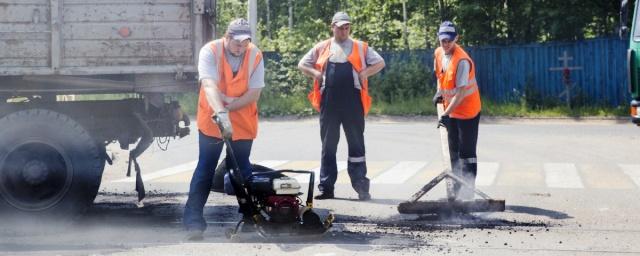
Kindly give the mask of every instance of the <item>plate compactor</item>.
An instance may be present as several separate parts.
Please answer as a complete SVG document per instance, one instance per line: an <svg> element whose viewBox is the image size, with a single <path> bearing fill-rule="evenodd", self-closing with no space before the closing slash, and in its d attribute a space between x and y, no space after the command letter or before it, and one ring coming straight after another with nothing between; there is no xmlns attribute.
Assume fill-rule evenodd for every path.
<svg viewBox="0 0 640 256"><path fill-rule="evenodd" d="M443 155L443 160L445 164L445 170L425 185L407 201L403 202L398 205L398 212L405 214L424 214L447 215L454 213L489 212L505 211L505 201L491 198L461 177L462 175L452 172L452 168L449 151L448 136L446 126L444 130L439 128ZM447 199L417 201L443 180L446 180L447 195ZM465 189L470 190L481 197L480 199L467 199L459 198L457 192L454 188L455 183L459 184L461 190ZM437 103L438 116L442 116L444 109L442 102Z"/></svg>
<svg viewBox="0 0 640 256"><path fill-rule="evenodd" d="M315 176L312 171L290 170L273 170L263 166L253 165L256 169L247 177L243 177L238 167L234 153L230 145L230 140L222 135L227 151L227 156L224 162L228 168L217 168L216 173L221 169L228 170L228 176L239 205L239 210L243 217L234 228L226 232L227 238L238 241L240 232L247 232L247 230L255 230L262 238L291 237L314 237L326 233L332 225L334 218L333 214L329 213L322 215L313 209L313 191ZM300 192L301 187L297 180L286 175L284 173L309 174L309 184L306 201L303 203L300 197L304 194ZM222 126L218 118L214 116L214 120L222 130ZM219 183L214 181L214 187Z"/></svg>

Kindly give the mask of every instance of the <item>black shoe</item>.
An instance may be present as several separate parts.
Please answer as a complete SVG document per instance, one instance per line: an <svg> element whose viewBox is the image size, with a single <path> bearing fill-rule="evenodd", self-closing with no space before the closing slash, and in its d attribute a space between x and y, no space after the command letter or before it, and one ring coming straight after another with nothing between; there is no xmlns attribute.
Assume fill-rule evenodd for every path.
<svg viewBox="0 0 640 256"><path fill-rule="evenodd" d="M359 200L362 201L367 201L371 200L371 196L370 193L366 192L362 192L364 193L359 193L358 196Z"/></svg>
<svg viewBox="0 0 640 256"><path fill-rule="evenodd" d="M335 198L334 194L332 193L325 192L321 192L321 193L315 196L314 199L320 200L331 199Z"/></svg>
<svg viewBox="0 0 640 256"><path fill-rule="evenodd" d="M189 241L202 241L203 239L203 231L201 230L188 230L185 239Z"/></svg>

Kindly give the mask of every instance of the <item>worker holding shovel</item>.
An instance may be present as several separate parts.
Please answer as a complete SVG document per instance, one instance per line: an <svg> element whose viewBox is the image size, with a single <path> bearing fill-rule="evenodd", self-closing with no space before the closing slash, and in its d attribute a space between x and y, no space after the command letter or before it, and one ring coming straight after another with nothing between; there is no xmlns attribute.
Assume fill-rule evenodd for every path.
<svg viewBox="0 0 640 256"><path fill-rule="evenodd" d="M473 199L474 193L473 189L477 172L477 160L476 151L481 105L480 95L475 77L475 66L468 54L457 43L458 36L454 24L449 21L445 21L439 26L438 37L440 45L434 52L434 72L437 78L438 87L434 100L435 105L441 98L444 103L444 111L439 118L438 127L445 127L448 131L449 152L453 173L462 178L473 187L461 186L456 182L453 188L453 192L457 198L464 200Z"/></svg>

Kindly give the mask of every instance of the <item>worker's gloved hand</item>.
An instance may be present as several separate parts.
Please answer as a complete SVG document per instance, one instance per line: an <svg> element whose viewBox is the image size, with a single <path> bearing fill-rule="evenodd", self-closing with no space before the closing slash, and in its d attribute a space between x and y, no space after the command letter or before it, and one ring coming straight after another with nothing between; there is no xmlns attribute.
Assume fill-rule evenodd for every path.
<svg viewBox="0 0 640 256"><path fill-rule="evenodd" d="M437 106L437 104L443 102L443 96L437 93L433 96L432 101L434 106Z"/></svg>
<svg viewBox="0 0 640 256"><path fill-rule="evenodd" d="M217 121L223 137L227 139L231 139L232 137L233 130L232 125L230 121L229 115L227 110L223 110L225 111L220 111L216 113L216 118L218 119Z"/></svg>
<svg viewBox="0 0 640 256"><path fill-rule="evenodd" d="M447 129L448 129L449 126L451 121L449 116L448 115L444 115L440 117L438 123L437 128L443 127Z"/></svg>

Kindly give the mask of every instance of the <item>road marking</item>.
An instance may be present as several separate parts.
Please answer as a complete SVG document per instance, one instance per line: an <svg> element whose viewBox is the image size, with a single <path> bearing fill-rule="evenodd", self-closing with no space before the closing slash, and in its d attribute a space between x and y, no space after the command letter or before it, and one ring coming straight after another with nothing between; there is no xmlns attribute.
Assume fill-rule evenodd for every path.
<svg viewBox="0 0 640 256"><path fill-rule="evenodd" d="M413 184L419 184L423 185L426 184L438 175L443 171L444 171L442 162L434 161L433 162L429 162L422 170L412 177L410 178L409 182Z"/></svg>
<svg viewBox="0 0 640 256"><path fill-rule="evenodd" d="M395 164L395 162L389 161L371 161L366 163L367 167L367 177L373 177L385 170L386 170ZM348 172L339 172L338 178L336 183L339 184L349 184L351 183L350 178L348 174Z"/></svg>
<svg viewBox="0 0 640 256"><path fill-rule="evenodd" d="M619 164L619 166L627 176L629 176L638 187L640 187L640 165L634 164Z"/></svg>
<svg viewBox="0 0 640 256"><path fill-rule="evenodd" d="M309 175L307 174L300 174L293 176L298 182L303 183L308 183L309 179ZM345 161L337 161L337 166L338 174L344 170L347 169L347 162ZM318 184L320 180L320 166L317 167L311 170L315 173L315 183Z"/></svg>
<svg viewBox="0 0 640 256"><path fill-rule="evenodd" d="M427 165L427 162L415 161L402 161L397 164L381 174L374 178L370 183L377 184L402 184L410 178Z"/></svg>
<svg viewBox="0 0 640 256"><path fill-rule="evenodd" d="M478 169L476 181L476 185L479 186L489 186L493 185L494 182L498 173L500 166L500 164L496 162L479 162L478 165Z"/></svg>
<svg viewBox="0 0 640 256"><path fill-rule="evenodd" d="M143 172L141 176L143 181L147 181L173 175L187 171L193 171L196 166L198 161L196 160L171 167L154 172L146 174ZM135 182L136 178L134 173L132 173L132 177L128 177L123 179L113 181L111 182L118 183L124 183Z"/></svg>
<svg viewBox="0 0 640 256"><path fill-rule="evenodd" d="M500 168L501 170L498 174L495 181L495 185L500 186L534 187L545 187L544 176L541 164L528 162L502 162Z"/></svg>
<svg viewBox="0 0 640 256"><path fill-rule="evenodd" d="M608 165L580 165L580 171L575 163L546 163L542 164L530 163L521 163L479 162L476 186L545 186L553 188L580 188L615 189L632 189L640 186L640 164L617 164L622 172L613 171ZM369 161L368 166L368 176L373 184L401 184L409 182L421 184L427 182L441 171L436 164L418 161ZM197 164L195 160L153 172L142 172L143 181L166 182L189 182ZM315 172L315 182L318 183L320 178L320 161L263 160L256 163L269 168L276 169L309 170ZM351 183L346 171L348 163L344 161L338 161L338 178L336 183ZM289 174L301 183L307 183L309 176L305 174ZM135 183L135 176L111 181L115 183Z"/></svg>
<svg viewBox="0 0 640 256"><path fill-rule="evenodd" d="M610 164L579 164L578 168L583 181L586 188L603 189L613 189L617 190L622 189L632 189L636 187L632 180L626 175L618 168L614 167Z"/></svg>
<svg viewBox="0 0 640 256"><path fill-rule="evenodd" d="M259 165L265 166L265 167L269 168L274 169L289 162L288 160L266 160L256 163Z"/></svg>
<svg viewBox="0 0 640 256"><path fill-rule="evenodd" d="M575 164L571 163L544 163L545 181L548 187L555 188L584 188L584 186L576 168Z"/></svg>

